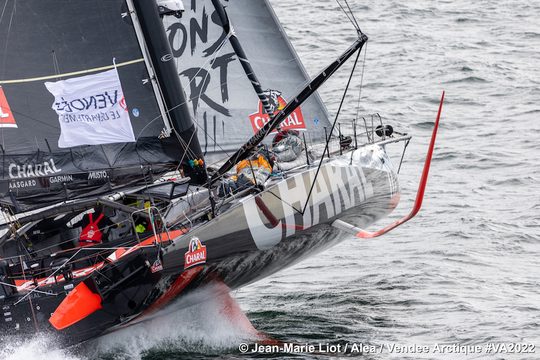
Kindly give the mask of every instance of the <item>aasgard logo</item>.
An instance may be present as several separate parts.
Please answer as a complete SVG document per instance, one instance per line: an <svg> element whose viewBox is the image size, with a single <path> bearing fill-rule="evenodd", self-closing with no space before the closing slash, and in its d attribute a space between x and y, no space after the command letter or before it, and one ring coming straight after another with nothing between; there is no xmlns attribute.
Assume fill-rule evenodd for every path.
<svg viewBox="0 0 540 360"><path fill-rule="evenodd" d="M0 85L0 128L18 128L11 110L3 89Z"/></svg>
<svg viewBox="0 0 540 360"><path fill-rule="evenodd" d="M189 245L188 250L185 254L185 259L184 270L194 266L206 263L207 253L206 246L202 245L200 239L194 236L190 241Z"/></svg>

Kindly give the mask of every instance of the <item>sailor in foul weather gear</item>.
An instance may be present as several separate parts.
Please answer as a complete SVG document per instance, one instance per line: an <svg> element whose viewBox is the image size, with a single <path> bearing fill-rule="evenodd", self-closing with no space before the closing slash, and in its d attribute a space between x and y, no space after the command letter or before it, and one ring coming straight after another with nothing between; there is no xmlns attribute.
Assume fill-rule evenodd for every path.
<svg viewBox="0 0 540 360"><path fill-rule="evenodd" d="M254 186L260 189L264 188L264 185L272 173L274 164L274 156L263 144L257 148L254 154L247 159L243 160L236 165L236 174L228 178L224 179L219 189L219 196L223 196L237 192Z"/></svg>
<svg viewBox="0 0 540 360"><path fill-rule="evenodd" d="M84 247L100 244L107 239L108 228L113 224L105 214L101 205L95 208L94 213L87 213L80 222L73 225L74 226L82 226L82 230L79 236L79 246Z"/></svg>

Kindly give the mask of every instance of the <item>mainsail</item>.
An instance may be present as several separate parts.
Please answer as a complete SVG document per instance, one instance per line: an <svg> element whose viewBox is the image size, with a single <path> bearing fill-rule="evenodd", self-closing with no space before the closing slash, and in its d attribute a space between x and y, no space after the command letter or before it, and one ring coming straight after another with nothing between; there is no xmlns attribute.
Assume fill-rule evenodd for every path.
<svg viewBox="0 0 540 360"><path fill-rule="evenodd" d="M17 211L26 210L55 202L86 196L96 196L122 187L151 182L154 176L175 168L184 156L178 137L159 137L165 125L155 91L152 86L135 31L124 0L26 0L22 1L0 0L0 142L2 157L0 188L0 203ZM95 130L94 137L87 135Z"/></svg>
<svg viewBox="0 0 540 360"><path fill-rule="evenodd" d="M187 96L191 101L195 119L199 128L198 133L202 149L209 159L222 159L236 151L249 138L268 121L268 117L244 72L237 56L228 41L216 11L211 0L185 1L186 11L182 20L166 19L165 24L182 81L186 88ZM308 77L294 50L267 0L241 0L223 1L235 31L261 84L277 109L282 109L286 102L307 83ZM307 136L314 139L324 139L325 127L330 128L327 112L317 94L307 101L284 122L283 128L308 129Z"/></svg>

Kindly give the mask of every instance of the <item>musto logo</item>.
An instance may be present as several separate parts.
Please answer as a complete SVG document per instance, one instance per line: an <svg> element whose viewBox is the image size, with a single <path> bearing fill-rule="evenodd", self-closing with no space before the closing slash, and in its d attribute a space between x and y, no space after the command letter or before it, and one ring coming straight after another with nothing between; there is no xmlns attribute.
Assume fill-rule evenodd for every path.
<svg viewBox="0 0 540 360"><path fill-rule="evenodd" d="M206 263L207 255L206 246L202 245L200 239L194 236L190 241L188 250L185 254L185 259L184 270L194 266Z"/></svg>
<svg viewBox="0 0 540 360"><path fill-rule="evenodd" d="M295 111L290 114L280 125L281 130L298 129L306 129L303 116L300 106ZM287 104L283 97L281 96L281 92L274 90L268 90L264 92L266 96L269 99L270 105L274 115L278 114L282 110L284 109ZM259 105L258 112L249 116L254 132L257 133L265 124L269 122L270 118L266 112L261 101L259 101Z"/></svg>

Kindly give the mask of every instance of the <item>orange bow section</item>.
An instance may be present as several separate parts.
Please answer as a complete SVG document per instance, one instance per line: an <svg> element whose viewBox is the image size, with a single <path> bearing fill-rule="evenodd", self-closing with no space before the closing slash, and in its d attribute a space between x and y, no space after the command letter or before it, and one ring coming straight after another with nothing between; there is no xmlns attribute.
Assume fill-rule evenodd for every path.
<svg viewBox="0 0 540 360"><path fill-rule="evenodd" d="M51 316L49 321L55 329L62 330L67 328L89 316L91 314L98 310L102 309L101 298L99 294L92 292L84 282L82 282L74 288L66 297Z"/></svg>

